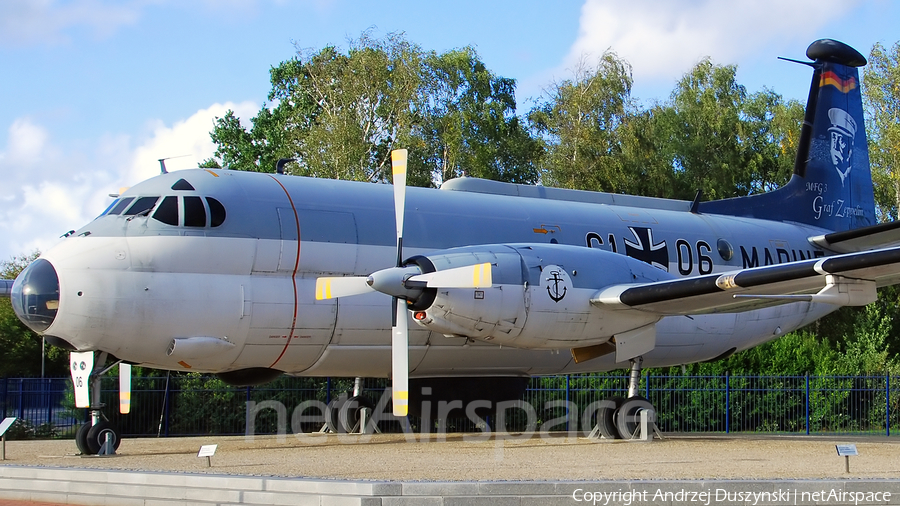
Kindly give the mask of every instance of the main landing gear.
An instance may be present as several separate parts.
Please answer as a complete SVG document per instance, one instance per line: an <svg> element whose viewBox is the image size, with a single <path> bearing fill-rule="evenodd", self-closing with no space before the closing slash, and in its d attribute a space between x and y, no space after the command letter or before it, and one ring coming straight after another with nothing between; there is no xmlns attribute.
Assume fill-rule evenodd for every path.
<svg viewBox="0 0 900 506"><path fill-rule="evenodd" d="M325 422L320 432L328 432L340 434L368 434L381 432L377 425L377 421L371 420L375 407L370 400L363 396L363 378L356 377L352 395L344 394L330 401L325 408Z"/></svg>
<svg viewBox="0 0 900 506"><path fill-rule="evenodd" d="M639 395L640 379L642 364L642 356L631 360L632 364L627 398L616 396L603 400L602 404L597 413L597 424L591 433L590 437L596 437L601 434L604 439L637 439L641 436L646 440L651 439L654 433L661 438L655 423L656 417L656 411L653 405L645 398ZM646 429L649 434L641 434L641 413L646 411L650 427Z"/></svg>
<svg viewBox="0 0 900 506"><path fill-rule="evenodd" d="M80 426L75 435L76 445L82 455L114 455L121 442L121 434L117 426L103 416L102 409L106 406L101 401L101 377L115 366L120 364L120 411L127 413L130 407L130 365L118 361L103 369L109 354L100 352L95 362L93 352L73 353L69 355L77 408L89 408L91 415L90 422ZM124 380L126 374L128 379Z"/></svg>

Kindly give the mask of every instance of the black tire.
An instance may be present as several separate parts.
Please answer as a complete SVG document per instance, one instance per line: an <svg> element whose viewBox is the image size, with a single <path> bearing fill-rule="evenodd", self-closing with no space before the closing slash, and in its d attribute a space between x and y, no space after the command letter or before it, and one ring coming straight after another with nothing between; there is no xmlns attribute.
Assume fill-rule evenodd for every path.
<svg viewBox="0 0 900 506"><path fill-rule="evenodd" d="M325 424L328 430L333 433L346 433L346 432L341 425L340 420L340 414L341 408L347 399L344 397L339 397L332 400L327 404L325 411Z"/></svg>
<svg viewBox="0 0 900 506"><path fill-rule="evenodd" d="M597 418L597 425L602 436L607 439L620 439L621 437L616 427L615 416L617 411L624 401L624 398L616 396L605 400L607 401L598 411Z"/></svg>
<svg viewBox="0 0 900 506"><path fill-rule="evenodd" d="M86 442L91 455L98 454L108 434L113 438L113 447L117 450L121 441L121 435L117 427L107 421L101 421L90 428L87 434L87 438Z"/></svg>
<svg viewBox="0 0 900 506"><path fill-rule="evenodd" d="M654 409L653 405L645 398L640 396L636 396L627 399L622 403L617 412L615 417L616 427L622 439L631 439L635 431L640 424L640 412L647 409Z"/></svg>
<svg viewBox="0 0 900 506"><path fill-rule="evenodd" d="M374 410L374 405L367 399L361 396L355 396L349 398L342 404L338 410L338 415L340 426L344 433L351 433L360 420L362 408L368 408L371 414Z"/></svg>
<svg viewBox="0 0 900 506"><path fill-rule="evenodd" d="M76 445L79 451L83 455L91 455L90 450L87 441L88 433L91 428L91 423L87 423L80 426L76 432L75 437Z"/></svg>

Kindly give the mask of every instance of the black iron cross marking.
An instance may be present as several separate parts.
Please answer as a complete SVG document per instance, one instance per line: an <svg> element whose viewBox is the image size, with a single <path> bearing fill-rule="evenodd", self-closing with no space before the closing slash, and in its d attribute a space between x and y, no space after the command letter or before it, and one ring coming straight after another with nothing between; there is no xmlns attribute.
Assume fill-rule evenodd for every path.
<svg viewBox="0 0 900 506"><path fill-rule="evenodd" d="M652 229L641 227L629 227L636 241L625 238L624 241L626 248L626 255L654 266L663 270L668 271L668 249L665 241L654 243L652 236Z"/></svg>

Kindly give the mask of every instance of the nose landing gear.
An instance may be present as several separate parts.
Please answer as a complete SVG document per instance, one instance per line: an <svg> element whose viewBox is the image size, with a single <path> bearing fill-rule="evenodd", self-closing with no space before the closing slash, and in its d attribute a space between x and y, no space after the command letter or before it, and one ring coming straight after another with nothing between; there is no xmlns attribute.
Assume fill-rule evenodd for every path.
<svg viewBox="0 0 900 506"><path fill-rule="evenodd" d="M130 365L117 361L101 370L109 355L101 351L95 362L94 352L72 352L70 356L70 366L75 392L76 408L89 408L91 413L91 421L78 428L75 437L76 445L82 455L114 455L121 442L121 434L118 428L103 416L102 409L106 406L101 401L101 377L115 366L120 364L120 411L127 413L130 407ZM125 375L129 376L127 381L123 381Z"/></svg>

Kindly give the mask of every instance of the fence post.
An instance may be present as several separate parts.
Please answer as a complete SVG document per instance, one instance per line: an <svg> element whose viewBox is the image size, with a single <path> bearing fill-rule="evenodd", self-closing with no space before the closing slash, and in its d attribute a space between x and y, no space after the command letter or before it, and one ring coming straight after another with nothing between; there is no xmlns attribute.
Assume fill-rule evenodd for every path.
<svg viewBox="0 0 900 506"><path fill-rule="evenodd" d="M886 372L885 379L886 403L885 405L886 421L886 436L890 436L890 374Z"/></svg>
<svg viewBox="0 0 900 506"><path fill-rule="evenodd" d="M171 389L166 388L164 400L164 429L165 437L169 437L169 422L170 414L169 416L170 403ZM167 387L168 387L168 378L167 380Z"/></svg>
<svg viewBox="0 0 900 506"><path fill-rule="evenodd" d="M725 401L726 409L725 430L726 434L730 434L730 420L731 416L730 393L730 371L726 371L725 378Z"/></svg>
<svg viewBox="0 0 900 506"><path fill-rule="evenodd" d="M806 410L805 416L806 424L806 435L810 435L810 381L808 371L805 376L806 388L806 400L805 404Z"/></svg>
<svg viewBox="0 0 900 506"><path fill-rule="evenodd" d="M567 416L566 430L568 433L571 429L571 414L568 409L570 400L570 375L567 374L565 377L565 388L566 386L565 397L566 402ZM576 418L577 420L577 413Z"/></svg>
<svg viewBox="0 0 900 506"><path fill-rule="evenodd" d="M45 406L47 411L47 415L46 422L49 427L52 422L52 406L51 399L50 378L41 378L42 390L42 394L44 398L45 402Z"/></svg>
<svg viewBox="0 0 900 506"><path fill-rule="evenodd" d="M18 380L18 394L17 417L24 420L24 392L23 388L24 384L24 379L20 378Z"/></svg>

